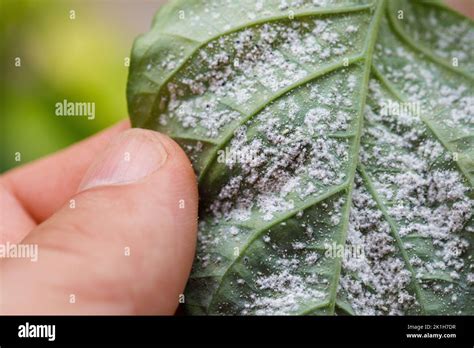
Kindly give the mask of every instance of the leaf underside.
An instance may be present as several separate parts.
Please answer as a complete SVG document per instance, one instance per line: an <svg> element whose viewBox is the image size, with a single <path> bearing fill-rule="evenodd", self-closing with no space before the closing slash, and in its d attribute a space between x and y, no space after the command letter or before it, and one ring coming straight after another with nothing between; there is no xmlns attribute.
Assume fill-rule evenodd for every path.
<svg viewBox="0 0 474 348"><path fill-rule="evenodd" d="M197 257L186 290L186 310L193 314L280 314L343 315L474 314L472 264L474 223L472 219L474 170L474 23L436 2L420 1L321 0L317 1L265 0L177 0L162 7L155 17L151 31L135 40L127 92L132 125L170 134L187 152L198 175L201 199Z"/></svg>

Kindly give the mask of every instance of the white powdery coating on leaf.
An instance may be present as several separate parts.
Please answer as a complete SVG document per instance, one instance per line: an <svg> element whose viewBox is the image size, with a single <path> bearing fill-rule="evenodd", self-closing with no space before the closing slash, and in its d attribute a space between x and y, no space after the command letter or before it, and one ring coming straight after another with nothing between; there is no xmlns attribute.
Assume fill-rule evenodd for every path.
<svg viewBox="0 0 474 348"><path fill-rule="evenodd" d="M246 134L247 130L244 126L235 132L235 136L231 143L230 153L241 160L237 163L232 161L226 163L229 168L238 167L242 173L229 179L227 183L222 187L216 200L210 205L214 216L229 219L234 209L255 207L262 216L263 220L268 221L274 218L275 213L288 211L294 207L293 195L300 199L306 199L319 191L324 187L340 184L345 180L344 167L348 160L348 144L346 140L327 138L327 130L342 131L347 129L348 115L341 116L341 112L336 111L335 115L328 112L323 112L327 117L326 122L307 119L316 111L309 111L306 115L305 122L314 122L319 125L321 131L317 133L318 138L311 139L312 129L304 123L300 125L296 123L282 124L282 119L269 110L265 110L257 117L259 134L249 141ZM287 106L280 103L278 108L284 111ZM278 131L284 128L283 132Z"/></svg>
<svg viewBox="0 0 474 348"><path fill-rule="evenodd" d="M454 74L442 67L425 59L402 45L393 50L378 44L374 56L375 64L386 76L390 81L400 88L402 93L411 102L416 102L421 104L422 115L431 117L445 128L451 128L467 134L472 134L472 127L474 123L474 99L470 82L465 79L450 78L449 74ZM402 62L400 69L395 69L388 64L383 63L384 59L395 59Z"/></svg>
<svg viewBox="0 0 474 348"><path fill-rule="evenodd" d="M446 12L431 8L425 8L426 13L421 16L415 16L409 12L407 16L407 26L404 28L409 31L414 40L428 44L434 50L435 54L449 61L456 57L458 64L463 67L468 66L472 66L472 47L474 47L474 32L468 19L462 19ZM430 27L433 30L425 30Z"/></svg>
<svg viewBox="0 0 474 348"><path fill-rule="evenodd" d="M273 94L303 79L323 64L338 59L351 50L360 49L362 44L358 38L362 35L355 27L340 36L337 22L330 19L314 19L310 17L303 20L297 19L286 22L267 23L224 36L209 43L204 48L199 50L192 64L188 66L167 84L168 95L161 97L161 105L169 105L160 116L159 122L163 125L168 125L172 121L185 129L189 129L194 133L210 138L217 138L226 127L232 125L233 121L244 118L247 113L236 110L243 105L253 105L265 96L267 98Z"/></svg>
<svg viewBox="0 0 474 348"><path fill-rule="evenodd" d="M464 256L469 247L468 241L461 235L472 216L473 201L468 196L469 188L460 174L454 169L435 168L434 162L451 160L442 146L426 129L417 116L398 113L383 116L380 112L380 106L388 100L378 83L372 81L370 85L373 100L379 108L366 107L366 115L370 123L363 136L361 158L377 194L385 206L388 214L394 221L396 232L400 237L409 257L409 261L414 270L414 275L409 272L401 258L394 258L399 253L390 240L390 229L369 193L357 188L354 194L348 243L365 245L367 260L359 259L345 264L346 274L341 281L341 285L348 294L349 301L356 313L371 314L403 314L419 305L405 290L411 280L420 284L421 289L430 289L440 296L445 296L454 290L454 285L450 281L459 280L466 267ZM388 284L387 275L391 278L398 275L390 274L389 269L395 269L398 274L405 274L405 281L391 284L392 290L380 285ZM420 247L420 240L430 245L430 259L418 257L417 253ZM432 282L439 277L449 280L447 284ZM376 255L367 251L376 246ZM358 181L358 188L365 184ZM368 288L379 290L374 293ZM384 266L384 272L377 271ZM414 121L406 121L411 117ZM357 275L352 277L351 272ZM374 239L375 232L378 237Z"/></svg>
<svg viewBox="0 0 474 348"><path fill-rule="evenodd" d="M216 139L253 111L239 109L253 104L258 96L263 100L308 76L315 67L338 59L354 47L345 37L361 31L357 24L335 29L331 20L323 19L309 23L296 19L290 25L268 24L245 30L210 43L204 50L200 50L194 66L167 85L168 96L162 98L162 103L169 103L160 120L162 125L178 125L189 133ZM340 85L321 92L315 83L309 96L314 102L314 109L301 108L301 100L291 98L278 100L282 114L266 109L246 124L261 123L260 127L254 127L248 139L244 131L231 142L233 150L245 154L255 151L248 159L240 162L226 160L225 165L231 169L240 169L224 185L210 206L215 222L219 219L243 222L256 216L266 222L295 208L294 197L301 200L319 195L330 187L344 182L350 142L334 138L349 129L353 99L341 93ZM467 198L467 188L456 170L436 167L434 161L447 156L442 146L431 139L425 139L420 120L403 111L395 115L383 116L367 107L367 119L376 124L365 132L375 140L371 149L363 148L361 160L382 169L373 178L376 191L387 206L387 211L400 226L400 236L420 235L434 242L436 260L425 262L415 255L409 260L416 267L418 279L442 269L452 279L459 280L465 265L460 257L470 246L459 234L472 214L472 201ZM355 190L348 240L348 245L364 245L365 255L359 259L344 260L345 269L358 274L356 279L346 275L340 280L356 312L362 314L403 314L417 302L407 290L411 277L399 255L388 225L368 193L361 188L359 183ZM385 53L404 60L404 66L383 72L400 85L411 101L421 101L428 111L448 108L447 116L441 120L448 128L474 124L474 99L468 84L446 85L438 82L438 73L432 64L420 64L412 53L400 47L395 49L385 48ZM250 310L259 314L287 314L298 310L304 304L324 298L324 294L309 285L319 282L313 275L299 275L299 261L295 259L280 259L276 264L282 267L266 277L258 274L256 283L259 289L272 295L253 295L243 314ZM221 262L222 258L215 253L226 239L238 241L245 228L225 226L221 234L206 235L207 226L200 224L199 242L204 252L199 257L203 267ZM445 28L447 34L426 32L437 37L437 54L446 56L451 50L461 62L469 63L470 57L464 50L454 51L451 46L456 44L456 36L469 48L473 41L473 32L466 33L466 21ZM337 0L278 0L274 7L284 11L322 5L341 5ZM262 0L258 0L243 12L246 18L253 20L272 14ZM176 57L170 56L160 65L167 70L176 68ZM349 75L345 84L351 91L358 86L356 75ZM338 225L341 221L340 213L327 213L331 225ZM202 18L189 10L191 24L202 27ZM320 256L313 252L305 257L306 264L314 264ZM441 23L431 12L426 18L434 28ZM294 241L290 246L295 250L304 250L308 244ZM275 250L278 243L266 235L261 238ZM210 7L204 12L209 12L214 21L222 16ZM416 250L416 243L405 242L406 250ZM190 149L196 153L202 150L202 142ZM313 235L313 226L307 226L308 237ZM245 285L247 281L239 277L236 284ZM454 293L450 298L453 303L460 299ZM333 105L342 106L347 110L334 110ZM468 273L467 281L472 284L473 274ZM145 69L151 72L153 66L150 62ZM233 25L227 24L223 29L230 30ZM452 284L443 291L454 289ZM201 70L196 65L210 68ZM280 122L287 117L291 122Z"/></svg>
<svg viewBox="0 0 474 348"><path fill-rule="evenodd" d="M269 275L258 277L255 282L260 294L253 293L251 296L252 301L246 303L242 314L248 314L251 312L256 315L279 315L290 314L298 310L303 306L308 306L309 303L316 303L324 298L326 294L312 287L319 282L314 275L302 275L297 273L298 268L300 263L298 259L279 259L275 264L280 267L278 270Z"/></svg>
<svg viewBox="0 0 474 348"><path fill-rule="evenodd" d="M445 150L436 140L426 136L426 132L420 122L413 123L411 128L404 128L400 121L401 115L392 115L392 119L386 119L370 109L369 118L380 123L369 128L366 133L372 135L375 143L370 147L362 146L362 160L375 167L386 169L374 178L374 184L384 200L391 202L387 211L399 224L399 235L403 237L409 235L417 235L430 238L441 261L433 263L420 264L418 273L431 274L435 269L453 267L456 272L463 268L464 262L459 256L467 250L468 243L458 235L472 216L473 200L468 197L469 188L456 170L431 168L434 161L445 157ZM376 84L371 84L371 90L375 91L374 95L380 105L384 100ZM449 252L448 244L457 252ZM383 153L384 149L390 149L388 153Z"/></svg>
<svg viewBox="0 0 474 348"><path fill-rule="evenodd" d="M346 248L355 247L361 247L364 251L363 255L343 260L343 267L345 271L340 280L340 286L347 294L347 298L356 314L361 315L403 315L415 302L415 298L408 292L407 287L411 280L411 273L405 269L403 261L397 257L397 252L393 239L390 235L390 228L370 195L363 188L359 179L353 194L353 206L351 212ZM351 275L356 273L356 277Z"/></svg>
<svg viewBox="0 0 474 348"><path fill-rule="evenodd" d="M346 136L355 115L346 109L357 90L356 86L360 81L356 73L351 72L346 75L344 70L325 82L329 86L320 92L317 79L306 87L310 90L311 98L321 102L324 106L309 108L296 102L300 97L298 91L282 96L279 100L265 108L254 120L247 125L237 128L226 152L232 158L220 161L235 172L238 168L238 173L231 176L221 188L217 197L211 202L210 209L213 216L219 219L231 220L236 218L242 221L249 219L253 213L258 215L265 221L270 221L281 213L293 209L295 200L305 200L323 192L329 187L342 184L346 179L347 164L349 160L350 136ZM334 217L333 224L337 224L338 220ZM234 214L235 209L239 209L239 214ZM339 139L332 135L343 135ZM241 215L242 210L248 213Z"/></svg>

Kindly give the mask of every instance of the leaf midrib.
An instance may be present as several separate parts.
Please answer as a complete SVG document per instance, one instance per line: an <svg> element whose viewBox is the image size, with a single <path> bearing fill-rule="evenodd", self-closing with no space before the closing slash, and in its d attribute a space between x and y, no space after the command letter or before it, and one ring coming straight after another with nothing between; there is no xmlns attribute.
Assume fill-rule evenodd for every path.
<svg viewBox="0 0 474 348"><path fill-rule="evenodd" d="M224 279L235 263L242 258L244 253L260 235L273 226L285 221L292 216L336 194L344 189L348 190L347 200L345 206L340 244L346 242L352 196L355 174L358 162L358 157L360 145L360 140L363 124L363 113L365 106L372 61L373 51L378 32L378 27L385 8L385 0L380 0L377 5L377 9L371 20L371 23L367 31L368 35L363 52L358 59L365 59L364 70L364 78L362 83L363 89L360 100L360 108L357 115L359 124L358 125L356 137L354 144L352 163L347 180L344 184L335 187L334 192L328 191L324 194L319 196L308 204L303 206L273 222L270 226L266 226L253 233L251 237L240 251L238 256L228 265L220 278L220 282L217 288L213 293L210 301L207 307L207 311L212 308L223 283L222 279ZM335 266L336 270L332 284L328 296L328 305L331 313L334 313L340 274L342 265L342 258L337 258ZM321 71L319 71L318 77L321 75ZM289 91L286 91L280 95L283 95ZM303 85L303 82L298 85Z"/></svg>
<svg viewBox="0 0 474 348"><path fill-rule="evenodd" d="M398 224L394 221L388 211L374 187L370 178L364 166L360 162L359 166L359 170L368 190L369 191L388 224L404 261L405 265L411 274L411 281L415 291L415 294L420 304L422 314L426 314L426 302L424 298L420 284L417 279L414 270L399 234ZM402 103L406 103L408 100L384 75L384 74L372 64L372 69L374 77L382 84L395 99ZM447 150L452 152L452 150L448 144L442 139L436 131L434 126L430 123L428 119L422 115L419 116L421 120L432 134L433 137ZM471 180L464 167L460 165L460 161L456 161L456 165L466 179L471 183ZM454 69L450 69L461 76L466 76L464 72ZM386 15L390 17L390 13ZM472 79L468 74L468 77Z"/></svg>
<svg viewBox="0 0 474 348"><path fill-rule="evenodd" d="M372 63L374 46L377 38L381 19L384 13L386 6L385 0L381 0L378 4L378 6L370 25L368 29L368 37L366 42L365 53L364 79L362 84L363 89L358 116L359 125L357 131L356 139L354 143L353 155L354 153L353 166L350 172L350 184L347 201L345 209L341 237L339 241L339 245L345 245L347 238L352 200L352 194L357 166L359 162L360 143L364 120L364 111L368 92L368 88ZM337 296L337 289L339 285L340 275L342 268L342 256L336 260L336 271L330 292L330 313L335 313L335 308Z"/></svg>
<svg viewBox="0 0 474 348"><path fill-rule="evenodd" d="M373 188L374 199L378 207L386 210L384 216L395 234L399 239L395 238L400 250L406 252L403 248L403 244L399 235L397 223L391 217L384 203L373 186L370 178L363 165L357 160L355 160L353 170L352 180L348 179L342 184L334 187L335 191L334 193L325 198L321 198L324 194L313 201L308 207L315 205L337 193L347 189L349 198L347 203L350 208L345 211L350 212L351 191L354 184L354 176L358 168L361 173L364 172L366 176L363 182L368 182ZM392 16L387 10L386 15L388 19L388 23L395 34L408 46L436 64L440 65L470 80L474 80L474 77L461 69L452 67L445 59L437 55L428 47L424 45L420 46L418 42L410 38L404 28L399 25L399 23L394 24ZM192 49L189 47L190 51L189 55L182 61L176 69L171 72L160 85L155 97L155 101L151 109L156 111L155 108L156 101L160 94L167 84L194 56L200 49L210 42L224 35L228 35L232 33L246 28L264 23L267 23L272 20L276 21L287 18L286 16L263 17L261 20L247 23L241 26L235 27L227 32L220 33L205 41L200 41L188 38L184 36L179 38L187 40L196 45L200 45ZM332 9L327 8L322 11L313 11L306 13L295 14L295 18L302 17L341 13L342 14L372 8L374 4L368 4L370 5L348 7L342 8L337 8L338 11L331 11ZM397 99L402 102L406 102L407 100L403 95L399 93L396 86L394 85L379 72L371 62L365 72L370 75L371 71ZM432 125L430 120L423 117L421 117L422 120L433 135L446 149L452 152L452 147L444 141L442 139L436 132L436 128ZM257 230L258 236L253 235L254 231L245 246L245 250L261 235L262 231L265 231L282 221L273 221L268 227L266 226ZM360 127L355 135L356 139L353 144L352 148L358 149L354 153L355 157L359 155L360 139L360 135L362 130L362 122L364 122L364 117L359 116ZM420 288L408 258L403 258L412 275L412 280L421 294L421 288ZM321 304L316 305L314 309L317 309L321 307L332 306L334 312L335 302L328 301ZM366 56L367 50L364 50L363 54L352 55L359 60L364 59L366 65L368 60ZM286 218L282 217L283 221L289 218L301 210L306 209L300 207L288 213ZM469 177L460 163L456 161L456 165L463 174L469 181ZM218 146L223 147L227 144L228 140L226 140L221 145L219 141L207 141L210 143ZM231 268L233 264L238 260L236 258L221 276L224 277ZM367 95L368 85L368 78L366 83L363 84L364 88L364 99ZM345 241L347 234L347 228L344 228L341 235ZM160 30L160 33L164 35L174 35L170 33ZM214 300L214 296L218 293L217 289L212 295L211 304ZM300 314L308 314L312 308L305 310ZM274 100L271 100L263 106L262 105L260 111ZM426 4L426 6L442 6L435 3L433 4ZM335 275L335 279L340 277L340 267L339 272ZM366 103L365 100L361 104L361 108L363 109ZM271 99L273 98L277 99L281 96L274 95ZM154 113L153 110L148 117L153 117ZM228 133L230 141L233 132ZM451 10L450 9L442 5L443 9ZM238 257L243 256L244 252L241 252ZM299 87L296 85L288 90ZM377 38L377 32L372 37ZM219 290L222 284L223 283L219 283ZM212 306L207 306L206 311ZM319 76L325 73L319 72ZM337 296L337 290L333 293ZM372 60L372 54L370 54L370 59ZM197 139L191 138L188 140L195 140ZM352 168L348 171L352 173ZM344 217L346 217L346 212L344 212ZM391 220L393 226L389 224ZM280 94L283 95L289 91ZM254 113L258 114L259 110ZM329 194L328 190L325 194ZM392 6L393 2L389 5ZM145 53L142 57L146 56ZM248 122L247 120L242 123ZM177 33L175 36L179 36Z"/></svg>

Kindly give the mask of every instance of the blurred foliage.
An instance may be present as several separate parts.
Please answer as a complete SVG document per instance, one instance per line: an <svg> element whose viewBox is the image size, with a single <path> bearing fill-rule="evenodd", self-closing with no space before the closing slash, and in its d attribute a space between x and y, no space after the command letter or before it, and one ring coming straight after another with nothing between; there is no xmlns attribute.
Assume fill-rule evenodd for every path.
<svg viewBox="0 0 474 348"><path fill-rule="evenodd" d="M129 55L132 37L136 34L125 33L117 18L109 18L98 1L26 0L0 0L0 74L0 127L1 131L0 172L19 165L60 149L100 130L127 116L125 90L128 68L124 63L125 58ZM55 115L55 104L66 99L71 102L95 102L95 120L89 120L85 117L60 117ZM15 67L15 57L21 58L21 67ZM15 155L21 152L21 162L15 162ZM70 18L71 10L75 11L75 19Z"/></svg>

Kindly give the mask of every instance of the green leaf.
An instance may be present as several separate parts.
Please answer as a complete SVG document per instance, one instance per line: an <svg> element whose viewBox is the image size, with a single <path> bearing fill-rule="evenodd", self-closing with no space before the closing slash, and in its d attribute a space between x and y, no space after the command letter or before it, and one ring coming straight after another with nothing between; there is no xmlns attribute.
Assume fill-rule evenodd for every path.
<svg viewBox="0 0 474 348"><path fill-rule="evenodd" d="M135 40L127 93L132 125L157 130L171 135L189 154L199 179L200 217L197 256L186 292L186 311L196 314L310 314L314 315L407 314L473 314L473 246L474 120L473 73L474 23L434 1L331 1L177 0L162 7L155 17L151 31Z"/></svg>

